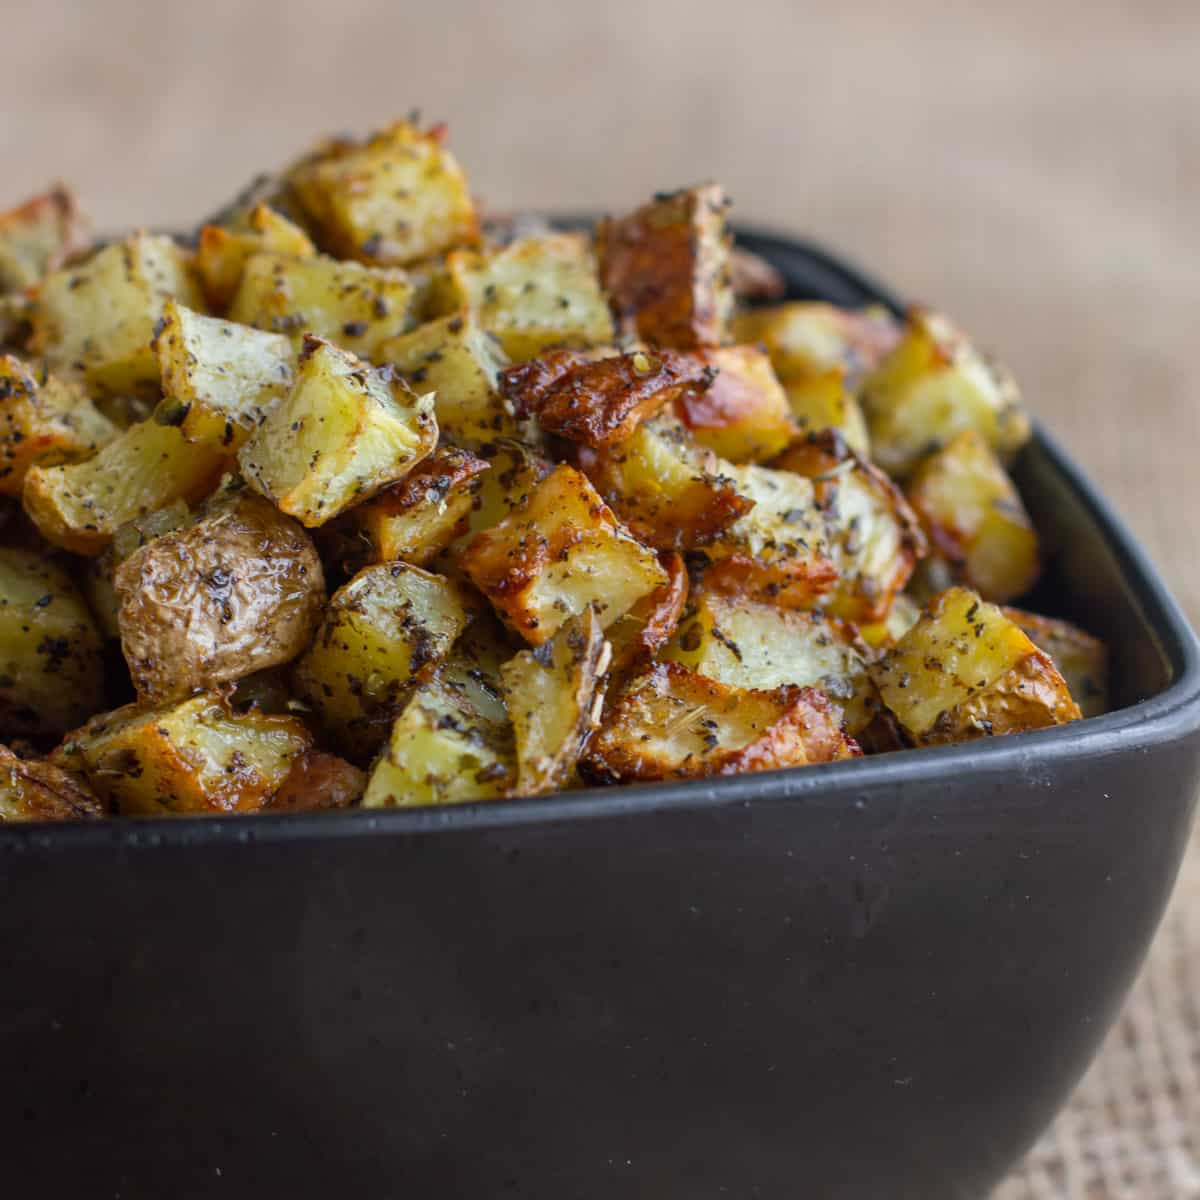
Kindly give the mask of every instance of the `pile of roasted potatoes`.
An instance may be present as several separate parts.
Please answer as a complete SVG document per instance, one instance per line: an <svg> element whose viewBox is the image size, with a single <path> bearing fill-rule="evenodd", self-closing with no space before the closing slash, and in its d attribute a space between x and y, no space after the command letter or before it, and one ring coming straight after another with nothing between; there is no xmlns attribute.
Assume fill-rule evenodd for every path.
<svg viewBox="0 0 1200 1200"><path fill-rule="evenodd" d="M586 233L556 230L535 219L484 220L442 130L400 121L364 140L332 139L254 188L190 238L140 232L115 242L93 240L71 194L59 187L0 217L0 820L436 805L529 796L590 783L674 780L796 766L1042 728L1105 709L1106 648L1069 623L1008 607L1039 578L1039 538L1006 469L1031 432L1013 378L942 316L787 301L771 267L732 245L726 194L713 184L667 193Z"/></svg>

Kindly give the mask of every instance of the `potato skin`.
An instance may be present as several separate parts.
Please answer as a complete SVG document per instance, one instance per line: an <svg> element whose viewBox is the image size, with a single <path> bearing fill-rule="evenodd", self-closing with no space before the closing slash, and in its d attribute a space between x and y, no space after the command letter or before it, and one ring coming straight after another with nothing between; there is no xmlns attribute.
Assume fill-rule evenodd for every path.
<svg viewBox="0 0 1200 1200"><path fill-rule="evenodd" d="M243 493L190 527L170 532L146 544L122 563L113 578L120 606L118 620L122 648L140 699L157 705L291 660L306 648L318 623L325 598L323 568L311 541L300 526L253 493Z"/></svg>
<svg viewBox="0 0 1200 1200"><path fill-rule="evenodd" d="M294 760L290 771L283 783L263 808L263 812L284 811L320 811L344 808L356 804L363 794L366 784L366 775L351 763L325 752L310 750Z"/></svg>
<svg viewBox="0 0 1200 1200"><path fill-rule="evenodd" d="M0 746L0 823L22 821L57 821L95 819L106 815L104 806L80 781L67 771L52 763L40 760L22 760L6 746Z"/></svg>

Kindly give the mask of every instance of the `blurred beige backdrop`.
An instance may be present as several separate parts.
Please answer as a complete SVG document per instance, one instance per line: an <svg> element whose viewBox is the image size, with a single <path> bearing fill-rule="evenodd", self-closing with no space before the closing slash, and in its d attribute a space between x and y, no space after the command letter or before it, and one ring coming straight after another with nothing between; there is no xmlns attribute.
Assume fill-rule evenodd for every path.
<svg viewBox="0 0 1200 1200"><path fill-rule="evenodd" d="M1195 0L1009 0L1003 5L884 0L822 3L524 2L219 1L43 0L5 6L5 99L0 117L1 203L14 202L58 175L76 184L101 228L183 225L212 210L260 168L281 162L317 133L370 126L418 105L428 119L444 119L477 192L491 207L625 208L655 190L713 176L733 192L739 218L817 237L854 256L909 295L941 304L1012 364L1041 420L1066 439L1142 536L1193 618L1200 618L1200 569L1194 520L1200 505L1200 372L1194 367L1200 320L1200 4ZM1056 1197L1192 1200L1200 1196L1200 1038L1188 964L1200 957L1200 871L1194 854L1171 917L1127 1017L1071 1109L1004 1191L1005 1200Z"/></svg>

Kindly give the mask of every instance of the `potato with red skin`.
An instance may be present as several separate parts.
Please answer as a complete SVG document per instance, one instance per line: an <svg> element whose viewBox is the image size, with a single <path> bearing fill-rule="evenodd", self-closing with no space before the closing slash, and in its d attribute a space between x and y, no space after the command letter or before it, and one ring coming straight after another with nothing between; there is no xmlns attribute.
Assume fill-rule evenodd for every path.
<svg viewBox="0 0 1200 1200"><path fill-rule="evenodd" d="M179 699L196 690L206 690L296 658L309 644L325 603L324 577L320 560L305 530L262 498L246 490L217 503L195 523L153 539L122 562L114 574L122 648L141 701L158 704Z"/></svg>

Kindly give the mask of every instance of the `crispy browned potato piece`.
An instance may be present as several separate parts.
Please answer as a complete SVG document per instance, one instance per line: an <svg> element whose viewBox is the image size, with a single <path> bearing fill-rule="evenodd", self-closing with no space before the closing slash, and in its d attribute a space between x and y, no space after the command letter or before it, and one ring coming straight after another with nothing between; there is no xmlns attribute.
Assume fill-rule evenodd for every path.
<svg viewBox="0 0 1200 1200"><path fill-rule="evenodd" d="M911 740L920 746L1034 730L1078 719L1081 714L1054 662L1001 610L965 588L951 588L935 597L920 620L870 670L882 698Z"/></svg>
<svg viewBox="0 0 1200 1200"><path fill-rule="evenodd" d="M532 796L565 787L575 770L583 744L598 721L602 682L612 658L611 646L607 643L594 609L589 606L581 616L574 617L559 629L553 638L536 649L521 651L501 667L504 699L514 731L517 763L516 795Z"/></svg>
<svg viewBox="0 0 1200 1200"><path fill-rule="evenodd" d="M1108 711L1109 659L1107 646L1100 640L1068 621L1044 616L1014 608L1003 608L1004 614L1021 627L1035 644L1049 655L1068 684L1073 699L1077 702L1084 717L1098 716Z"/></svg>
<svg viewBox="0 0 1200 1200"><path fill-rule="evenodd" d="M296 658L309 644L326 601L322 565L306 531L261 497L244 490L219 503L194 524L153 539L126 559L115 571L114 584L119 604L118 622L123 652L141 701L160 705Z"/></svg>
<svg viewBox="0 0 1200 1200"><path fill-rule="evenodd" d="M610 671L614 676L621 675L651 659L672 637L683 613L689 592L689 580L685 560L676 551L659 551L659 560L668 577L667 582L640 600L625 614L609 627L606 633L613 650L613 659Z"/></svg>
<svg viewBox="0 0 1200 1200"><path fill-rule="evenodd" d="M741 494L725 467L711 451L695 445L682 423L672 414L662 413L640 424L628 440L597 452L584 448L578 455L579 466L638 538L660 549L691 550L714 540L753 508L753 501Z"/></svg>
<svg viewBox="0 0 1200 1200"><path fill-rule="evenodd" d="M349 518L369 543L374 561L383 562L401 559L418 566L425 566L453 541L467 531L482 483L481 475L490 469L490 464L467 451L443 444L402 481L385 490L369 501L351 510Z"/></svg>
<svg viewBox="0 0 1200 1200"><path fill-rule="evenodd" d="M951 576L992 602L1003 603L1023 595L1032 588L1040 572L1038 536L1016 488L983 437L973 429L965 430L919 464L907 489L909 501L920 516L930 540L949 568Z"/></svg>
<svg viewBox="0 0 1200 1200"><path fill-rule="evenodd" d="M356 804L365 790L366 778L364 772L350 763L333 755L319 751L311 750L294 759L289 773L279 788L265 805L262 811L313 811L345 808Z"/></svg>
<svg viewBox="0 0 1200 1200"><path fill-rule="evenodd" d="M532 489L526 502L493 527L476 535L460 556L461 566L475 585L488 598L507 625L536 647L546 641L572 616L595 604L603 626L613 623L643 597L666 583L666 575L653 552L626 531L583 474L562 464Z"/></svg>
<svg viewBox="0 0 1200 1200"><path fill-rule="evenodd" d="M784 276L767 260L741 246L734 245L730 253L730 274L732 290L738 302L779 301L786 294L787 286Z"/></svg>
<svg viewBox="0 0 1200 1200"><path fill-rule="evenodd" d="M512 402L519 417L536 416L543 429L597 450L627 440L642 421L672 401L684 402L684 395L702 395L716 377L716 371L694 356L670 351L637 351L593 360L566 350L546 363L538 360L508 368L501 375L501 393Z"/></svg>
<svg viewBox="0 0 1200 1200"><path fill-rule="evenodd" d="M116 436L116 427L99 412L81 388L22 362L14 356L3 354L0 358L0 495L20 497L28 470L34 466L50 466L85 458Z"/></svg>
<svg viewBox="0 0 1200 1200"><path fill-rule="evenodd" d="M68 772L48 761L20 759L6 746L0 746L0 823L23 821L60 821L94 819L106 816L104 806L80 781Z"/></svg>
<svg viewBox="0 0 1200 1200"><path fill-rule="evenodd" d="M406 265L478 240L478 221L464 173L453 155L444 147L445 126L436 126L425 133L406 121L398 121L371 136L362 146L338 140L290 173L291 186L320 233L324 246L338 255L374 265Z"/></svg>
<svg viewBox="0 0 1200 1200"><path fill-rule="evenodd" d="M241 713L232 711L218 694L201 694L172 707L152 708L131 705L95 717L66 738L52 758L58 765L81 772L97 794L124 815L160 816L175 813L230 813L260 810L288 778L295 760L311 750L312 737L299 720L290 716L265 714L253 708Z"/></svg>
<svg viewBox="0 0 1200 1200"><path fill-rule="evenodd" d="M725 227L729 200L718 185L706 184L655 197L653 201L621 219L605 219L596 230L601 279L621 327L653 345L681 349L720 345L727 340L733 299L729 263L730 239Z"/></svg>
<svg viewBox="0 0 1200 1200"><path fill-rule="evenodd" d="M692 672L677 662L659 663L624 687L607 709L600 728L590 742L584 759L587 774L598 781L616 782L691 778L739 773L833 761L858 756L862 751L842 730L840 713L818 689L786 686L770 690L747 689L726 685Z"/></svg>
<svg viewBox="0 0 1200 1200"><path fill-rule="evenodd" d="M696 441L731 463L764 462L782 451L796 435L797 428L791 417L788 397L764 352L755 346L731 346L697 352L696 358L714 373L709 386L682 390L675 398L675 411Z"/></svg>
<svg viewBox="0 0 1200 1200"><path fill-rule="evenodd" d="M0 547L0 737L56 737L94 713L104 702L104 667L101 655L101 641L88 607L64 566L42 553L13 547Z"/></svg>
<svg viewBox="0 0 1200 1200"><path fill-rule="evenodd" d="M926 543L919 524L902 493L884 473L854 452L832 430L797 440L776 462L777 467L796 472L813 480L815 499L824 519L826 547L841 576L826 604L827 612L862 625L885 620L896 595L903 591L917 562L926 555Z"/></svg>
<svg viewBox="0 0 1200 1200"><path fill-rule="evenodd" d="M56 269L72 254L85 248L88 240L88 224L82 215L74 195L68 188L60 184L0 215L0 293L18 291L37 283L43 276Z"/></svg>

